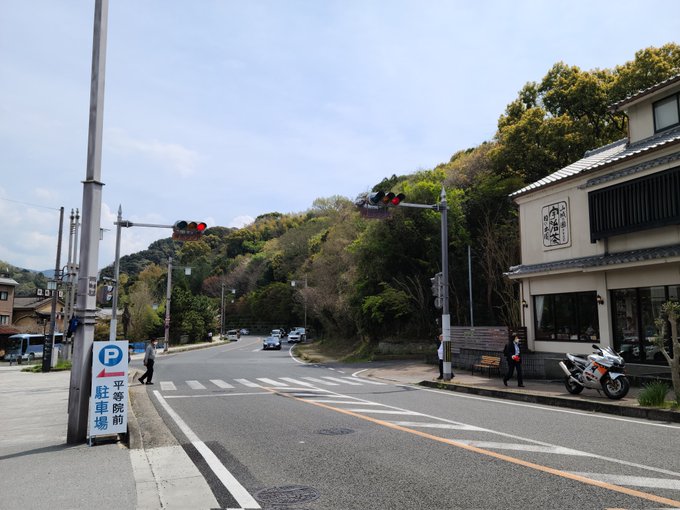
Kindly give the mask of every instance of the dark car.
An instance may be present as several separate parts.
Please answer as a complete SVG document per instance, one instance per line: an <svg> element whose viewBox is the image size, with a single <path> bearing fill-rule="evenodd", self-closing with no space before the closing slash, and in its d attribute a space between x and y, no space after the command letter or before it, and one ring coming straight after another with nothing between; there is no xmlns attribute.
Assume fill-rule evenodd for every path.
<svg viewBox="0 0 680 510"><path fill-rule="evenodd" d="M264 339L263 344L263 350L271 349L275 349L280 350L281 348L281 339L277 336L269 336Z"/></svg>

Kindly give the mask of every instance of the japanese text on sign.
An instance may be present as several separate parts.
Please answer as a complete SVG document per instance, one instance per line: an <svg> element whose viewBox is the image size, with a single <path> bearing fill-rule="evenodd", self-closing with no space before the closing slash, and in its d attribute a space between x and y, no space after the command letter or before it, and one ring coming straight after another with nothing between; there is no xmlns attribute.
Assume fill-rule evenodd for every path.
<svg viewBox="0 0 680 510"><path fill-rule="evenodd" d="M549 247L565 245L570 243L569 234L569 226L568 207L566 201L555 203L542 208L542 227L543 247Z"/></svg>
<svg viewBox="0 0 680 510"><path fill-rule="evenodd" d="M89 419L89 437L127 433L128 394L127 389L128 359L128 341L117 341L115 342L94 342L93 347L92 380Z"/></svg>

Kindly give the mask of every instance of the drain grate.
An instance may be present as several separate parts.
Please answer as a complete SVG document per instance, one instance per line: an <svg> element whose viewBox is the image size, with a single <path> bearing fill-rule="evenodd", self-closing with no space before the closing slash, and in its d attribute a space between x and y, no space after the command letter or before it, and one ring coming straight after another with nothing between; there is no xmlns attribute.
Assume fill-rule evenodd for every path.
<svg viewBox="0 0 680 510"><path fill-rule="evenodd" d="M288 486L274 487L261 490L255 494L256 499L267 505L287 505L299 503L304 503L316 500L321 496L315 488L298 485L286 485Z"/></svg>
<svg viewBox="0 0 680 510"><path fill-rule="evenodd" d="M349 434L354 433L354 430L345 428L330 428L326 429L322 429L317 431L318 434L327 435L345 435Z"/></svg>

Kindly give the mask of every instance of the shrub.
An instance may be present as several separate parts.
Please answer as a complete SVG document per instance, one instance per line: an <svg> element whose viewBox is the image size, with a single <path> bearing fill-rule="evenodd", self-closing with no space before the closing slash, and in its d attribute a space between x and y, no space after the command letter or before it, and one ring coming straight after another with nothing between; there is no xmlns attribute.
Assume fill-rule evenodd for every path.
<svg viewBox="0 0 680 510"><path fill-rule="evenodd" d="M666 395L671 387L664 381L657 380L644 385L638 397L639 404L645 406L664 406Z"/></svg>

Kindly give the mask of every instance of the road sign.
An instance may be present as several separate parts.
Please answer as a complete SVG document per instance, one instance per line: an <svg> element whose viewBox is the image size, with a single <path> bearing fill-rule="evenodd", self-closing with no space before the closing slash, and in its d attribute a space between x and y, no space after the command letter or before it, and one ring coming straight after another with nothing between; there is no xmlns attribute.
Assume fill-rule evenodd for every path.
<svg viewBox="0 0 680 510"><path fill-rule="evenodd" d="M128 394L127 382L128 378L128 341L101 342L96 340L93 344L92 373L92 382L89 413L89 437L113 435L127 432Z"/></svg>

